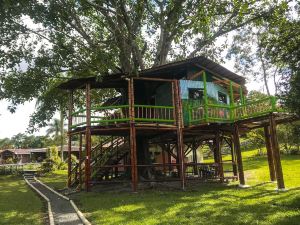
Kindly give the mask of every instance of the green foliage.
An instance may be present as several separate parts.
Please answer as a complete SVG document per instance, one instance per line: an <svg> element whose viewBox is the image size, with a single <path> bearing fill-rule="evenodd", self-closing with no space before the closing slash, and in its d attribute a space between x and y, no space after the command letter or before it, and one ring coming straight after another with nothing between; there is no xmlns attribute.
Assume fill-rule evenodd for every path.
<svg viewBox="0 0 300 225"><path fill-rule="evenodd" d="M11 164L15 163L14 159L10 157L6 159L4 163L7 164Z"/></svg>
<svg viewBox="0 0 300 225"><path fill-rule="evenodd" d="M2 139L0 139L0 149L9 149L13 148L13 144L11 140L12 139L6 138Z"/></svg>
<svg viewBox="0 0 300 225"><path fill-rule="evenodd" d="M245 189L236 188L236 183L231 183L228 185L210 184L193 185L187 181L189 184L184 192L178 189L179 186L170 189L169 184L166 191L160 184L159 190L154 189L148 190L142 190L135 194L130 193L130 186L128 192L122 191L110 190L105 192L89 193L84 192L74 195L74 200L86 214L88 220L95 224L138 224L161 224L208 224L237 225L244 224L255 225L259 224L264 225L272 225L276 224L285 225L298 225L300 216L299 207L300 193L299 189L300 179L300 156L282 156L282 163L283 171L285 178L285 182L290 191L284 192L275 192L276 184L272 183L263 183L269 180L269 176L268 165L266 156L255 157L256 150L243 152L243 162L245 170L246 182L251 185L251 188ZM67 174L64 170L64 174L60 171L56 171L41 179L56 188L63 188L67 179ZM103 203L99 205L99 200ZM200 221L199 218L205 218Z"/></svg>
<svg viewBox="0 0 300 225"><path fill-rule="evenodd" d="M279 125L277 130L277 134L280 145L280 150L285 154L300 154L300 127L299 122L297 123L298 122L290 124Z"/></svg>
<svg viewBox="0 0 300 225"><path fill-rule="evenodd" d="M250 144L253 150L254 149L258 149L258 155L264 155L263 148L265 145L265 141L264 132L263 128L259 128L251 131L246 135L247 139L247 140Z"/></svg>
<svg viewBox="0 0 300 225"><path fill-rule="evenodd" d="M272 62L274 64L281 65L281 71L282 77L280 83L281 86L280 91L280 96L283 100L283 103L291 110L299 115L300 115L300 66L299 62L300 54L299 50L300 48L300 26L299 13L300 11L299 2L296 2L292 13L289 17L279 18L271 22L268 35L264 37L262 44L267 49L268 53L268 57Z"/></svg>
<svg viewBox="0 0 300 225"><path fill-rule="evenodd" d="M71 155L71 164L74 165L75 165L79 162L76 156L72 154Z"/></svg>
<svg viewBox="0 0 300 225"><path fill-rule="evenodd" d="M60 157L58 155L58 150L56 146L53 146L49 148L47 152L47 157L44 161L42 165L42 172L46 172L45 173L56 170L57 169L64 166L62 162Z"/></svg>
<svg viewBox="0 0 300 225"><path fill-rule="evenodd" d="M21 148L44 148L54 144L55 142L56 141L49 138L46 136L39 136L29 135L22 133L20 133L15 135L11 138L8 138L0 139L0 149L4 149Z"/></svg>
<svg viewBox="0 0 300 225"><path fill-rule="evenodd" d="M111 2L86 0L82 1L69 0L61 1L44 1L24 0L19 2L5 1L0 2L0 32L2 36L0 42L0 69L1 73L0 84L0 99L8 99L11 103L9 109L14 113L17 105L36 98L38 99L37 109L30 119L29 130L33 131L46 125L57 110L66 111L66 95L61 91L54 88L68 77L98 76L100 80L111 72L117 72L121 71L129 75L136 75L138 70L155 65L165 64L168 59L179 59L202 54L216 59L220 57L220 53L226 44L219 46L214 44L221 37L225 37L228 33L260 20L283 8L282 3L266 0L258 1L203 1L115 1Z"/></svg>
<svg viewBox="0 0 300 225"><path fill-rule="evenodd" d="M40 225L45 224L45 208L43 203L39 197L25 182L20 176L14 176L0 175L0 209L1 219L0 224L3 225L9 224L12 225L22 224L23 225Z"/></svg>
<svg viewBox="0 0 300 225"><path fill-rule="evenodd" d="M267 95L259 91L250 91L247 95L247 100L251 102L252 101L256 101L267 97Z"/></svg>

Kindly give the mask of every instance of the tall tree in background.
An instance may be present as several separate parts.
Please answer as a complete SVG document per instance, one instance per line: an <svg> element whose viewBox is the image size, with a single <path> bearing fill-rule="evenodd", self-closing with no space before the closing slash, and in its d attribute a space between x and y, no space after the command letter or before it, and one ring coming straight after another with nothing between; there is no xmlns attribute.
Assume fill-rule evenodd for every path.
<svg viewBox="0 0 300 225"><path fill-rule="evenodd" d="M6 1L0 1L0 32L2 36L0 43L1 82L0 99L7 99L11 101L10 111L14 111L16 106L28 100L42 96L44 102L32 116L30 124L31 130L46 125L45 121L50 119L60 106L59 98L64 95L58 91L46 96L42 95L53 86L53 82L59 82L61 78L73 76L87 76L96 75L100 78L114 71L120 71L131 76L135 76L138 70L153 66L161 65L171 60L195 56L201 54L216 59L226 43L221 46L215 44L218 38L226 36L230 32L282 11L286 5L284 1L279 2L267 0L255 1L230 1L222 0L204 1L186 0L154 1L140 0L134 1L114 0L110 1L96 0L65 0L51 1L24 0L16 2Z"/></svg>
<svg viewBox="0 0 300 225"><path fill-rule="evenodd" d="M235 62L235 68L243 75L250 80L254 80L258 82L263 82L263 86L268 96L272 95L270 92L269 81L272 77L273 84L275 88L275 94L277 94L278 81L280 66L280 64L273 64L271 60L267 58L268 53L267 49L262 45L262 40L267 33L267 27L259 27L247 26L247 27L234 35L232 45L228 52L227 57L232 59L233 58Z"/></svg>
<svg viewBox="0 0 300 225"><path fill-rule="evenodd" d="M268 58L275 64L282 64L281 72L282 74L280 94L284 104L291 110L295 112L300 116L300 50L299 52L300 46L300 3L295 5L295 9L292 16L288 18L284 18L278 21L273 21L270 28L269 33L263 40L263 46L267 49L268 53Z"/></svg>
<svg viewBox="0 0 300 225"><path fill-rule="evenodd" d="M285 6L290 10L287 10L284 16L275 14L265 20L265 23L260 22L251 26L247 26L247 29L243 29L234 36L234 40L228 55L230 57L234 57L236 64L236 68L244 73L248 78L252 76L260 78L264 83L267 94L270 94L268 85L268 81L271 77L274 82L275 90L275 94L280 95L282 101L286 106L300 115L300 76L299 72L300 66L300 26L299 13L300 6L299 2L291 1L291 4Z"/></svg>
<svg viewBox="0 0 300 225"><path fill-rule="evenodd" d="M46 132L48 134L46 135L52 136L54 136L52 137L56 140L59 140L60 132L60 121L61 120L55 119L51 122L53 123L48 124L49 127Z"/></svg>

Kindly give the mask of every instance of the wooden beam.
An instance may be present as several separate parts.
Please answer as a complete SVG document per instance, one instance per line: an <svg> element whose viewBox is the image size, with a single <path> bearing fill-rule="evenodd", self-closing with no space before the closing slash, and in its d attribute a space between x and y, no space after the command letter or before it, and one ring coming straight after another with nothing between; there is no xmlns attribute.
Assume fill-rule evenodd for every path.
<svg viewBox="0 0 300 225"><path fill-rule="evenodd" d="M228 145L230 146L231 154L231 158L232 164L233 174L234 176L238 176L237 163L235 162L237 162L236 158L236 154L234 149L234 145L233 136L231 136L230 139L230 141L227 140Z"/></svg>
<svg viewBox="0 0 300 225"><path fill-rule="evenodd" d="M271 145L273 150L276 175L277 181L277 185L279 190L285 189L285 187L282 169L280 155L280 151L277 137L276 122L273 114L270 114L269 118L270 124L270 125Z"/></svg>
<svg viewBox="0 0 300 225"><path fill-rule="evenodd" d="M81 190L82 186L82 170L81 166L82 160L82 140L83 140L82 136L84 135L80 134L79 135L79 160L78 158L79 163L78 167L79 175L79 188L78 186L79 191Z"/></svg>
<svg viewBox="0 0 300 225"><path fill-rule="evenodd" d="M264 129L265 140L267 152L268 163L269 167L270 179L271 181L275 181L276 177L275 173L274 164L273 150L271 144L271 138L269 128L268 126L265 126Z"/></svg>
<svg viewBox="0 0 300 225"><path fill-rule="evenodd" d="M220 181L223 182L224 182L224 173L222 161L221 144L220 136L220 132L218 131L217 130L214 142L214 145L217 157L218 170L218 174L220 178Z"/></svg>
<svg viewBox="0 0 300 225"><path fill-rule="evenodd" d="M129 108L130 128L130 147L131 167L131 171L132 187L132 191L135 192L137 191L138 176L137 167L137 155L136 150L137 152L136 143L136 130L134 118L135 118L134 103L134 81L132 78L128 80L128 94Z"/></svg>
<svg viewBox="0 0 300 225"><path fill-rule="evenodd" d="M86 85L86 130L85 134L86 142L85 140L86 147L85 174L85 187L86 191L90 191L91 183L91 86L88 82Z"/></svg>
<svg viewBox="0 0 300 225"><path fill-rule="evenodd" d="M199 76L201 76L204 72L204 70L201 70L201 71L191 75L186 78L189 80L193 80Z"/></svg>
<svg viewBox="0 0 300 225"><path fill-rule="evenodd" d="M174 80L170 79L158 78L150 77L152 78L148 77L134 77L130 79L139 80L151 81L164 82L171 82Z"/></svg>
<svg viewBox="0 0 300 225"><path fill-rule="evenodd" d="M197 158L197 150L199 146L199 145L194 142L196 141L193 141L193 163L197 164L198 163ZM194 175L198 175L198 170L196 164L193 168Z"/></svg>
<svg viewBox="0 0 300 225"><path fill-rule="evenodd" d="M184 156L183 129L183 125L182 108L180 96L179 82L178 80L174 80L172 84L172 89L174 101L175 105L174 104L176 115L177 135L177 143L178 159L180 166L180 178L183 191L185 188L185 181L186 183L185 174Z"/></svg>
<svg viewBox="0 0 300 225"><path fill-rule="evenodd" d="M244 175L243 166L241 150L240 145L239 130L238 126L235 122L234 127L234 134L233 132L234 140L234 145L237 159L238 169L239 178L240 184L241 186L245 186L245 179Z"/></svg>
<svg viewBox="0 0 300 225"><path fill-rule="evenodd" d="M69 188L71 185L71 157L72 139L71 129L72 125L72 121L73 103L73 91L70 91L69 94L69 103L68 120L68 181L67 183ZM62 150L63 152L63 149Z"/></svg>

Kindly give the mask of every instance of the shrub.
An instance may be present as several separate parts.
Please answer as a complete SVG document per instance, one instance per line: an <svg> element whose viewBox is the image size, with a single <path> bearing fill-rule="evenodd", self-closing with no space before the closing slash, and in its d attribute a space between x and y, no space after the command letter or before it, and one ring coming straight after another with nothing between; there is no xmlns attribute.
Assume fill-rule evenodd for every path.
<svg viewBox="0 0 300 225"><path fill-rule="evenodd" d="M13 158L10 157L5 160L5 164L13 164L14 162Z"/></svg>
<svg viewBox="0 0 300 225"><path fill-rule="evenodd" d="M42 171L44 172L48 172L53 171L57 169L60 169L60 167L63 167L63 163L58 155L58 150L56 146L53 146L49 148L47 152L47 157L44 161L42 165Z"/></svg>

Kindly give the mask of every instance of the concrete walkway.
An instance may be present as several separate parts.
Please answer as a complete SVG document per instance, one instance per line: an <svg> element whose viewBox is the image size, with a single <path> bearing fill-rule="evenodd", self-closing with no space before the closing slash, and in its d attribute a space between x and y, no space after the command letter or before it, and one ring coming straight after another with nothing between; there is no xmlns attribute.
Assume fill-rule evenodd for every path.
<svg viewBox="0 0 300 225"><path fill-rule="evenodd" d="M83 224L76 212L69 201L61 197L49 190L45 187L33 179L26 179L36 188L50 200L54 219L54 223L58 225L76 225Z"/></svg>

